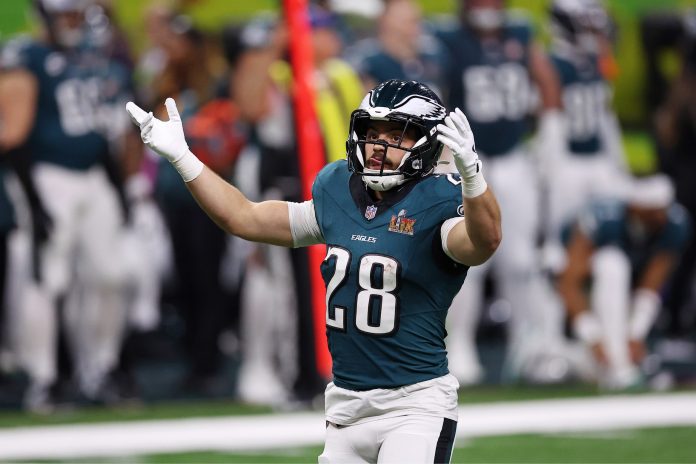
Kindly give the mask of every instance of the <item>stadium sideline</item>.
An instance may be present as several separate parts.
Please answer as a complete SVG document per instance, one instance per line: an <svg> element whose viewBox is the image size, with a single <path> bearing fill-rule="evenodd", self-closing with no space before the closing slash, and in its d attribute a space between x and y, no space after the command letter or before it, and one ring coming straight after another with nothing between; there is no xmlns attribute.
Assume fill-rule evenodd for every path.
<svg viewBox="0 0 696 464"><path fill-rule="evenodd" d="M0 460L35 459L50 459L128 456L161 453L204 451L251 451L317 445L324 441L324 416L320 411L282 414L128 422L50 426L24 427L0 429ZM462 441L472 437L532 433L559 433L592 432L638 428L674 426L696 426L696 392L666 394L628 395L556 400L542 400L464 405L459 408L458 441Z"/></svg>

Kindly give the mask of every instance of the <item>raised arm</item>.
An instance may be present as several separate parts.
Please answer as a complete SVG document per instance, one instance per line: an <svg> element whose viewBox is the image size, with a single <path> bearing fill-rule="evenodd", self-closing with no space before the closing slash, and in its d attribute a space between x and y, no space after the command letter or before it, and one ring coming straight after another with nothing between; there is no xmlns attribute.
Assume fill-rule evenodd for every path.
<svg viewBox="0 0 696 464"><path fill-rule="evenodd" d="M558 278L557 288L571 323L572 329L576 337L590 348L596 361L604 366L607 362L607 357L602 341L602 328L596 316L592 311L584 288L585 280L591 275L591 261L594 250L594 244L586 234L576 227L573 231L570 241L567 247L567 265Z"/></svg>
<svg viewBox="0 0 696 464"><path fill-rule="evenodd" d="M0 151L7 151L16 148L26 142L34 122L38 93L38 82L34 75L24 69L16 69L0 73Z"/></svg>
<svg viewBox="0 0 696 464"><path fill-rule="evenodd" d="M151 112L147 113L130 101L125 107L133 121L141 128L141 137L144 143L173 164L200 206L220 227L229 233L248 240L286 246L293 246L287 202L277 201L252 202L237 189L208 168L190 151L186 142L180 117L174 99L168 98L165 103L169 118L166 122L155 118Z"/></svg>
<svg viewBox="0 0 696 464"><path fill-rule="evenodd" d="M475 151L474 138L466 117L460 109L456 108L445 120L445 124L438 125L438 139L452 150L456 167L462 178L462 191L465 219L451 229L447 237L447 249L457 261L470 266L482 264L491 257L499 245L502 238L500 210L496 198L483 177L481 168L482 164Z"/></svg>

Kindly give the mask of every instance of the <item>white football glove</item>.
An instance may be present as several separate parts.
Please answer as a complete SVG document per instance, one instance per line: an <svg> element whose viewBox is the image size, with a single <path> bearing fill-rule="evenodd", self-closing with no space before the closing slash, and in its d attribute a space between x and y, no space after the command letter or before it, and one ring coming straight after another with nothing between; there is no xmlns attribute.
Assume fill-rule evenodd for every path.
<svg viewBox="0 0 696 464"><path fill-rule="evenodd" d="M152 112L147 113L131 101L126 104L126 109L132 120L141 129L141 138L147 146L172 163L186 183L194 179L203 171L203 164L190 151L185 139L181 118L177 109L175 101L171 98L167 98L165 104L169 118L169 121L162 121L154 117Z"/></svg>
<svg viewBox="0 0 696 464"><path fill-rule="evenodd" d="M436 127L438 132L437 139L450 148L458 171L462 178L462 186L464 197L473 198L485 192L487 186L481 171L481 163L475 149L474 137L467 119L465 115L458 107L445 118L445 124L440 124Z"/></svg>

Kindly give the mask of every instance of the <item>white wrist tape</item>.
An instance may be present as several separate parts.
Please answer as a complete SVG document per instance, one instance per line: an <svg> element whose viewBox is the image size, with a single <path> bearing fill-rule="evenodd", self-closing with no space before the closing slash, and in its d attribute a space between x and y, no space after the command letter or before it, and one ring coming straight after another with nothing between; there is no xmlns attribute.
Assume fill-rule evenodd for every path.
<svg viewBox="0 0 696 464"><path fill-rule="evenodd" d="M477 161L476 165L466 169L472 173L470 175L468 172L466 176L462 175L462 189L463 197L468 198L474 198L484 193L487 189L487 184L482 173L482 165L481 161Z"/></svg>
<svg viewBox="0 0 696 464"><path fill-rule="evenodd" d="M185 182L190 182L200 175L203 170L204 165L188 148L185 153L175 161L172 161L172 164L179 173L184 181Z"/></svg>
<svg viewBox="0 0 696 464"><path fill-rule="evenodd" d="M660 305L660 298L658 294L651 290L645 289L637 289L634 294L632 309L629 325L629 337L634 340L644 340L648 334L658 316Z"/></svg>
<svg viewBox="0 0 696 464"><path fill-rule="evenodd" d="M590 311L584 311L573 319L573 331L576 337L583 342L591 345L599 342L602 335L602 330L598 320Z"/></svg>

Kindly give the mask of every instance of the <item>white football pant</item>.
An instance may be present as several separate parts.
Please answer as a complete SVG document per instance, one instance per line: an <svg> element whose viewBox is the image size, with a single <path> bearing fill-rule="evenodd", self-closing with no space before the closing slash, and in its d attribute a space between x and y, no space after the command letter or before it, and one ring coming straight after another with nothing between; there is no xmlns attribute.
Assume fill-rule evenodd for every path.
<svg viewBox="0 0 696 464"><path fill-rule="evenodd" d="M33 172L38 191L53 222L53 228L41 256L42 281L38 286L31 278L24 282L15 320L18 325L18 355L32 382L47 385L56 380L57 298L66 294L65 319L69 342L80 386L85 394L91 394L98 388L107 373L115 367L118 359L125 318L124 286L128 277L128 271L122 258L121 241L122 219L116 192L101 168L96 167L86 171L75 171L44 163L38 163ZM26 230L30 230L26 217L18 221Z"/></svg>
<svg viewBox="0 0 696 464"><path fill-rule="evenodd" d="M439 417L412 414L388 418L379 419L348 426L338 426L331 423L327 424L324 450L317 460L321 464L357 463L449 463L456 433L456 420Z"/></svg>
<svg viewBox="0 0 696 464"><path fill-rule="evenodd" d="M561 241L561 231L565 224L577 218L578 213L594 199L619 196L626 176L618 169L615 161L607 156L573 156L566 154L555 168L553 174L548 182L548 205L546 229L547 242L545 252L548 258L548 267L557 272L565 266L565 254Z"/></svg>
<svg viewBox="0 0 696 464"><path fill-rule="evenodd" d="M615 247L604 247L596 251L592 259L592 272L591 307L599 320L602 330L602 341L607 355L608 365L606 372L599 371L597 376L601 386L610 389L619 389L627 387L635 383L639 375L637 367L633 365L628 348L629 309L631 290L631 263L623 251Z"/></svg>

